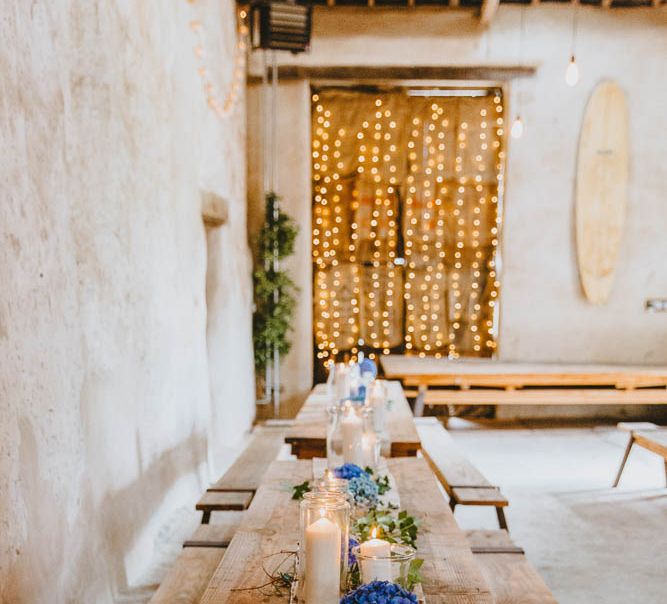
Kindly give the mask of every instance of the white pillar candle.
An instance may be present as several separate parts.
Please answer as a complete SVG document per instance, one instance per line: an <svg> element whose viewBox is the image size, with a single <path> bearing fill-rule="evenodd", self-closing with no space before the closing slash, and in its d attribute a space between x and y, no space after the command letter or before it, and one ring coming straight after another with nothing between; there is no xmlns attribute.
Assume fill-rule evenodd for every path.
<svg viewBox="0 0 667 604"><path fill-rule="evenodd" d="M334 397L336 402L350 398L350 372L348 367L344 363L340 363L335 366L333 383Z"/></svg>
<svg viewBox="0 0 667 604"><path fill-rule="evenodd" d="M391 562L391 548L390 543L384 540L376 538L376 529L373 529L371 539L365 542L360 545L360 553L362 557L360 565L362 583L366 584L375 581L392 581Z"/></svg>
<svg viewBox="0 0 667 604"><path fill-rule="evenodd" d="M342 418L341 425L343 452L343 458L345 463L351 463L359 465L363 464L362 440L363 430L363 421L350 406L347 406Z"/></svg>
<svg viewBox="0 0 667 604"><path fill-rule="evenodd" d="M376 436L373 432L364 432L362 436L362 447L363 463L364 467L368 466L375 469L376 461L376 445L377 441Z"/></svg>
<svg viewBox="0 0 667 604"><path fill-rule="evenodd" d="M373 423L376 433L384 433L385 424L387 401L387 395L384 382L376 379L371 386L368 401L369 406L373 409Z"/></svg>
<svg viewBox="0 0 667 604"><path fill-rule="evenodd" d="M340 596L340 579L341 531L337 524L323 516L308 526L305 532L305 553L306 557L305 570L305 604L338 604Z"/></svg>

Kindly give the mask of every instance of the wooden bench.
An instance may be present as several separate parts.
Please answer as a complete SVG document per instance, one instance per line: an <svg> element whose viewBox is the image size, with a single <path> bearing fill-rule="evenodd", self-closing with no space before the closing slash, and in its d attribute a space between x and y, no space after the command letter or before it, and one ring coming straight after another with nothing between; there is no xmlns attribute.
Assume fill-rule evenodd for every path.
<svg viewBox="0 0 667 604"><path fill-rule="evenodd" d="M616 425L621 430L629 433L629 438L620 466L612 487L617 487L632 448L635 444L662 456L665 466L665 475L667 483L667 430L649 422L622 422Z"/></svg>
<svg viewBox="0 0 667 604"><path fill-rule="evenodd" d="M225 512L216 515L214 523L201 524L190 538L184 542L183 547L211 547L226 548L230 543L242 520L243 512Z"/></svg>
<svg viewBox="0 0 667 604"><path fill-rule="evenodd" d="M184 542L183 551L162 582L151 600L151 604L198 604L207 586L210 579L213 575L242 520L243 512L227 512L217 515L215 524L201 524L189 539Z"/></svg>
<svg viewBox="0 0 667 604"><path fill-rule="evenodd" d="M209 524L212 512L227 511L242 511L248 508L252 500L253 492L228 492L206 491L196 505L196 511L202 511L202 524Z"/></svg>
<svg viewBox="0 0 667 604"><path fill-rule="evenodd" d="M466 406L527 405L588 405L667 404L667 367L616 365L567 365L551 363L527 363L484 360L449 360L430 357L424 358L395 355L382 356L382 366L388 378L401 379L406 389L417 390L414 409L416 416L421 416L425 405Z"/></svg>
<svg viewBox="0 0 667 604"><path fill-rule="evenodd" d="M472 551L492 592L495 604L557 604L555 599L539 574L526 560L523 549L514 544L505 530L497 531L470 531L466 533Z"/></svg>
<svg viewBox="0 0 667 604"><path fill-rule="evenodd" d="M212 512L245 510L249 506L256 491L268 467L277 457L283 444L286 426L259 426L252 433L248 444L244 450L225 473L217 482L210 486L196 505L196 509L202 512L202 524L209 524Z"/></svg>
<svg viewBox="0 0 667 604"><path fill-rule="evenodd" d="M444 427L434 418L415 419L415 421L421 441L423 455L450 498L450 506L453 512L457 505L468 505L491 506L495 508L500 528L507 529L507 524L504 512L504 508L510 504L497 486L492 485L462 453Z"/></svg>
<svg viewBox="0 0 667 604"><path fill-rule="evenodd" d="M285 433L288 426L258 426L251 435L248 445L221 478L207 490L212 491L246 491L254 493L261 482L268 467L277 457L283 445Z"/></svg>
<svg viewBox="0 0 667 604"><path fill-rule="evenodd" d="M149 604L198 604L209 582L225 553L225 548L219 547L184 547L182 552L161 583L157 591L151 599Z"/></svg>

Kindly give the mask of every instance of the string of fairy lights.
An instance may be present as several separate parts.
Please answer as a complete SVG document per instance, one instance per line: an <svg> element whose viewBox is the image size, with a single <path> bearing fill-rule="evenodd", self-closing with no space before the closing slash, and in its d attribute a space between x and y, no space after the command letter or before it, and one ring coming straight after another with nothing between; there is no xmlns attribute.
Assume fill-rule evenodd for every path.
<svg viewBox="0 0 667 604"><path fill-rule="evenodd" d="M208 106L218 118L223 118L230 114L240 98L246 75L246 64L249 34L248 19L248 12L246 8L238 8L237 13L237 41L235 50L234 65L228 89L225 93L212 82L211 71L207 64L206 37L205 27L201 18L192 18L189 25L195 40L193 48L194 55L197 66L197 71ZM187 0L188 4L193 5L197 4L197 0Z"/></svg>
<svg viewBox="0 0 667 604"><path fill-rule="evenodd" d="M399 349L425 356L490 355L496 347L498 283L496 265L503 185L505 125L501 92L494 91L477 101L467 101L465 115L460 115L462 104L442 98L408 106L408 131L403 139L398 123L405 118L390 93L371 98L359 125L343 124L344 116L333 115L338 106L323 90L313 94L313 126L312 145L314 201L313 205L314 321L317 356L323 363L345 351L355 354L362 346L371 357ZM398 256L402 238L404 260Z"/></svg>

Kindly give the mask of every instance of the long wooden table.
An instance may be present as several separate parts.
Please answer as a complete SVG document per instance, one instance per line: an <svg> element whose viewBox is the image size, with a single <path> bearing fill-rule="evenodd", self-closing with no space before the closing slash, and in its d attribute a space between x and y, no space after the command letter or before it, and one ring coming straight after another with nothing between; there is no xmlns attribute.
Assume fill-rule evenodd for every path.
<svg viewBox="0 0 667 604"><path fill-rule="evenodd" d="M269 589L262 592L246 589L267 583L265 570L272 571L280 557L271 555L284 550L296 550L299 524L298 502L292 500L290 486L312 478L312 461L276 461L271 466L250 507L245 513L241 524L205 592L200 604L287 604L287 595L277 595ZM389 470L397 481L402 507L422 520L417 546L419 557L425 560L422 570L424 578L423 587L427 604L493 604L493 598L472 553L465 535L459 528L426 462L418 458L388 459Z"/></svg>
<svg viewBox="0 0 667 604"><path fill-rule="evenodd" d="M520 405L633 404L667 404L667 367L655 366L531 363L501 362L490 360L452 360L429 357L424 358L399 355L386 355L381 361L386 376L391 379L401 379L406 387L418 387L418 393L415 405L415 415L422 415L424 404L495 405L505 404ZM442 388L438 390L428 389L434 387Z"/></svg>
<svg viewBox="0 0 667 604"><path fill-rule="evenodd" d="M319 385L314 388L296 417L294 424L287 432L284 440L292 446L292 451L299 459L308 459L314 457L326 457L326 409L331 403L331 399L326 393L326 385ZM400 383L391 380L388 384L390 406L386 415L386 430L390 443L390 450L386 453L392 457L415 456L420 447L419 435L414 425L413 415Z"/></svg>

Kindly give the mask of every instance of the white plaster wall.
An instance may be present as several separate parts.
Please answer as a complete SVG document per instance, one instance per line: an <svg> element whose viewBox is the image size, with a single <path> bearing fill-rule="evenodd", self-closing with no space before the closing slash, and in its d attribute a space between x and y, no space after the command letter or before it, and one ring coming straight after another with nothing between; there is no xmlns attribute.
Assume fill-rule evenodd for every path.
<svg viewBox="0 0 667 604"><path fill-rule="evenodd" d="M524 62L539 67L536 76L523 81L525 136L509 148L504 234L499 355L501 359L582 362L667 363L667 314L647 314L642 308L646 297L667 296L667 198L667 137L667 114L664 109L667 92L667 9L604 10L580 7L577 52L582 78L577 88L568 88L563 81L570 51L572 9L554 4L527 8ZM481 28L473 11L428 9L406 10L316 9L311 53L295 56L280 54L282 62L315 65L513 65L519 63L519 26L522 8L503 5L488 30ZM573 196L578 138L585 105L596 83L605 78L617 80L628 96L632 137L632 159L627 226L612 295L607 305L598 308L585 301L579 285L574 248ZM299 127L302 104L281 105L281 118L292 128L292 138L302 139ZM303 162L293 162L291 154L279 152L279 171L302 183ZM310 212L298 211L301 201L295 206L304 229L310 229ZM297 322L303 329L295 338L313 342L304 321ZM302 283L310 283L310 272L298 275ZM516 102L516 84L509 103ZM288 358L285 365L299 365Z"/></svg>
<svg viewBox="0 0 667 604"><path fill-rule="evenodd" d="M192 506L215 471L229 460L224 455L250 425L254 407L251 347L249 260L246 237L244 114L242 105L230 119L220 121L207 109L196 72L188 23L197 9L207 26L212 74L222 88L229 82L235 39L232 1L188 3L62 0L55 2L10 0L4 4L0 24L0 430L0 600L2 604L112 602L122 598L150 561L157 532L176 506ZM206 238L200 212L201 190L215 191L229 202L229 222Z"/></svg>

